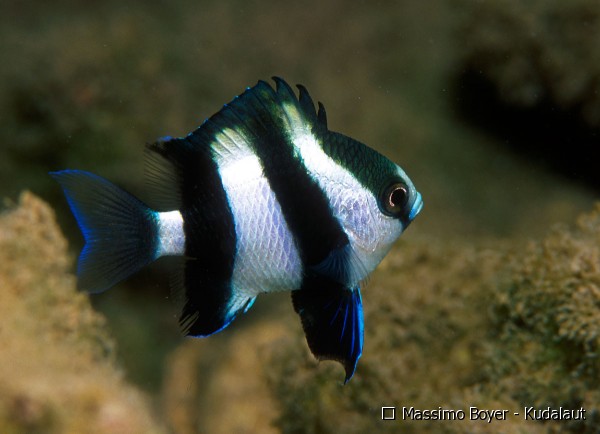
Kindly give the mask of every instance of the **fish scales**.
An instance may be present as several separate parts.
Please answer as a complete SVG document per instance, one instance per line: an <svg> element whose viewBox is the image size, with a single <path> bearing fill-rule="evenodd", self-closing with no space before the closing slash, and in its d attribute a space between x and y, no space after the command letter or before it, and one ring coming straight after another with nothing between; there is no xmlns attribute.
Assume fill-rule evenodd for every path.
<svg viewBox="0 0 600 434"><path fill-rule="evenodd" d="M78 263L79 288L95 292L106 290L161 256L180 256L185 259L175 285L184 296L180 322L185 334L198 337L208 336L226 328L238 315L247 311L260 293L291 291L293 305L301 320L309 347L316 358L340 361L346 370L345 383L352 377L362 352L364 329L361 284L384 257L399 236L422 209L423 200L404 170L366 145L328 129L325 108L320 102L316 108L306 88L298 84L298 97L286 82L275 76L275 88L262 80L234 99L184 138L165 137L147 147L147 173L158 205L155 210L99 176L79 170L66 170L50 173L62 187L86 241Z"/></svg>

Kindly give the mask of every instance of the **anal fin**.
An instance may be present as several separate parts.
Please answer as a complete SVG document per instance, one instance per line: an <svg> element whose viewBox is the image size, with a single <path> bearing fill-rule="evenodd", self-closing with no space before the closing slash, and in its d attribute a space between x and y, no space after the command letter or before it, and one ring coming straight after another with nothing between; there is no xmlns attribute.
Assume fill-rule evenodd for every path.
<svg viewBox="0 0 600 434"><path fill-rule="evenodd" d="M220 279L213 275L197 264L197 260L188 259L185 264L183 276L173 279L174 291L179 294L176 298L183 296L183 305L180 320L180 324L185 335L196 337L205 337L216 333L226 328L238 315L246 312L252 305L256 298L244 294L232 287L229 279Z"/></svg>
<svg viewBox="0 0 600 434"><path fill-rule="evenodd" d="M295 311L300 315L303 327L310 350L318 360L334 360L339 362L344 366L346 374L345 383L347 383L353 375L358 361L362 353L364 334L362 301L359 287L349 288L328 279L318 278L301 289L292 292L292 299Z"/></svg>

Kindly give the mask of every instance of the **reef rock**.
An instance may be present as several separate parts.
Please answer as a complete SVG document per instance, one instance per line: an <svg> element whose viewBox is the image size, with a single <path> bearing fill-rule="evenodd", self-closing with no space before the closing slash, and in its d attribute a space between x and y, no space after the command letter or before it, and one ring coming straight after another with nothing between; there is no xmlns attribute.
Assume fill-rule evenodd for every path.
<svg viewBox="0 0 600 434"><path fill-rule="evenodd" d="M477 243L439 243L435 240L403 240L385 260L364 292L365 322L365 348L354 377L346 386L335 380L341 373L335 362L319 367L305 354L302 334L271 352L266 375L282 411L276 423L286 433L304 432L311 433L409 432L416 433L436 432L459 433L497 432L564 433L596 432L600 422L600 360L598 354L600 343L600 205L594 212L580 217L574 227L556 227L544 240L528 242L488 240ZM585 419L537 421L525 418L526 407L574 410L585 409ZM412 420L403 414L403 407L421 410L463 410L466 420ZM469 420L471 408L506 411L503 420ZM396 406L396 421L382 421L382 406Z"/></svg>
<svg viewBox="0 0 600 434"><path fill-rule="evenodd" d="M7 434L29 432L68 433L165 433L152 417L149 403L143 394L125 382L122 373L114 361L114 343L107 333L104 318L91 308L87 295L76 292L75 278L70 272L72 260L67 253L67 243L55 221L54 213L50 207L30 193L22 193L18 207L0 214L0 432Z"/></svg>

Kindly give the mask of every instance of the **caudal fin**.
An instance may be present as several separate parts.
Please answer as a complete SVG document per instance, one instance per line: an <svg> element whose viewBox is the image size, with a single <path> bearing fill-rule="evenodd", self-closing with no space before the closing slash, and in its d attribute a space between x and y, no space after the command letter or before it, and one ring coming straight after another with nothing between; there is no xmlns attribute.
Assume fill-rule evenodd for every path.
<svg viewBox="0 0 600 434"><path fill-rule="evenodd" d="M77 272L78 276L78 288L92 292L101 292L111 287L156 259L158 238L157 214L135 197L101 177L88 172L76 170L66 170L49 173L61 186L85 239L85 245L79 257Z"/></svg>

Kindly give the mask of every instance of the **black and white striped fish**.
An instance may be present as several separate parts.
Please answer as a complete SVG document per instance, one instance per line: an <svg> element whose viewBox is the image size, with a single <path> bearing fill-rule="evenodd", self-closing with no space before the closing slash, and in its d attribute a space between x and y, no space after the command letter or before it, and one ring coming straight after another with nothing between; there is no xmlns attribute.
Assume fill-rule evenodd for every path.
<svg viewBox="0 0 600 434"><path fill-rule="evenodd" d="M180 322L186 334L205 337L226 328L239 314L248 310L259 293L291 291L294 309L300 316L308 344L316 358L336 360L344 365L347 381L352 377L363 348L363 318L360 283L372 272L423 206L421 196L401 168L366 145L328 129L324 106L320 102L317 110L305 87L298 85L299 97L282 79L274 78L276 89L262 81L234 99L185 138L166 138L147 146L147 168L159 206L154 210L127 192L96 175L84 171L68 170L50 173L60 183L86 241L78 261L78 287L93 292L104 291L161 256L177 255L185 258L180 285L185 296Z"/></svg>

